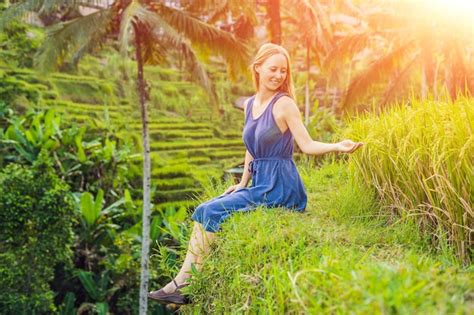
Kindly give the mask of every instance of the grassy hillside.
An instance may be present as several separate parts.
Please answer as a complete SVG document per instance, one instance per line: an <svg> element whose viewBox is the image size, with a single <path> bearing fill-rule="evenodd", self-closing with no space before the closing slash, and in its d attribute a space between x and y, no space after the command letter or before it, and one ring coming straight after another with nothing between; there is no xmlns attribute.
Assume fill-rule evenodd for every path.
<svg viewBox="0 0 474 315"><path fill-rule="evenodd" d="M372 191L348 177L347 164L342 161L329 163L318 169L309 163L301 164L299 168L310 196L306 213L292 213L282 209L259 209L254 212L235 215L225 223L211 254L205 262L202 273L195 273L193 284L189 289L195 304L180 308L184 314L214 313L255 313L278 314L289 313L338 314L469 314L474 310L473 294L473 269L462 269L447 246L443 252L435 254L430 251L427 238L423 237L416 225L402 219L388 223L385 216L374 215L378 206Z"/></svg>

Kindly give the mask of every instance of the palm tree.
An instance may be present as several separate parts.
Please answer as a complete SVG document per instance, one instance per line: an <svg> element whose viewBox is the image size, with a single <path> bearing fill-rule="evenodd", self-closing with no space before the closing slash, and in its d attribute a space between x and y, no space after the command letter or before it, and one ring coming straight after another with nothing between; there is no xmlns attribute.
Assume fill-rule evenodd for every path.
<svg viewBox="0 0 474 315"><path fill-rule="evenodd" d="M391 7L387 4L363 9L352 6L352 18L360 20L355 29L338 41L326 60L325 64L329 69L347 58L351 60L357 55L366 54L362 61L367 63L359 73L351 79L341 109L346 109L367 93L374 84L383 82L387 86L380 100L380 105L384 106L397 97L412 80L414 73L419 72L420 95L423 99L431 91L436 98L439 93L440 83L444 85L452 99L456 99L460 93L474 93L473 62L468 59L474 50L473 43L474 33L472 27L465 27L461 19L457 21L435 8L418 8L412 3L400 2ZM397 14L404 11L403 15Z"/></svg>
<svg viewBox="0 0 474 315"><path fill-rule="evenodd" d="M332 28L327 14L318 1L306 0L291 0L284 11L283 20L293 25L296 31L287 35L297 42L298 47L302 42L305 49L305 66L307 73L305 87L305 112L304 110L305 125L309 125L310 97L310 89L309 85L310 81L310 71L312 60L317 66L321 67L321 61L331 48L333 40ZM312 51L315 57L310 56Z"/></svg>
<svg viewBox="0 0 474 315"><path fill-rule="evenodd" d="M170 51L179 51L184 63L194 79L207 91L213 104L217 104L216 97L207 74L197 58L195 48L204 45L223 56L231 65L244 67L248 55L246 46L231 34L209 25L179 9L166 6L162 1L144 0L116 0L109 7L99 8L94 13L63 23L56 24L48 30L46 38L38 53L36 66L43 71L51 71L56 69L68 59L79 60L83 55L106 42L107 37L113 36L118 33L121 50L125 55L129 47L134 47L137 66L137 89L140 103L142 126L143 156L143 203L140 302L140 314L147 314L148 269L150 241L149 237L150 223L150 202L151 168L147 105L148 95L143 70L144 64L160 62ZM0 15L0 30L10 21L31 11L38 12L47 12L59 7L80 5L82 3L94 5L101 2L96 0L24 0L13 4Z"/></svg>
<svg viewBox="0 0 474 315"><path fill-rule="evenodd" d="M236 37L247 41L252 39L254 35L254 28L258 22L255 8L255 4L249 1L231 0L187 0L191 3L186 7L186 11L195 14L199 14L202 12L209 12L206 17L206 22L213 24L218 23L220 24L220 28L234 33Z"/></svg>

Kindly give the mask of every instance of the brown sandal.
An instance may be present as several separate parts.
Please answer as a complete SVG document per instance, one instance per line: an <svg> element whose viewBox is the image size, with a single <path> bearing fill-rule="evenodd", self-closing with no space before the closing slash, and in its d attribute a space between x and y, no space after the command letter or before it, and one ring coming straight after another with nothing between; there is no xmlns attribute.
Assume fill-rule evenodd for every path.
<svg viewBox="0 0 474 315"><path fill-rule="evenodd" d="M183 284L178 286L175 280L173 278L173 284L174 282L176 288L173 292L167 293L161 289L151 292L148 294L148 298L149 298L158 302L162 304L175 304L180 305L189 304L190 302L189 298L181 293L180 289L189 285L190 284Z"/></svg>

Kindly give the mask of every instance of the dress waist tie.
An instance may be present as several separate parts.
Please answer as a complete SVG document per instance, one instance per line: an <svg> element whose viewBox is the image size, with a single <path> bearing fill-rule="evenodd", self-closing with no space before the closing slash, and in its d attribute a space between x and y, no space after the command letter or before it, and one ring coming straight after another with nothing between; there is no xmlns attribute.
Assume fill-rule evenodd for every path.
<svg viewBox="0 0 474 315"><path fill-rule="evenodd" d="M251 175L255 175L256 173L256 164L257 164L262 161L279 161L292 160L292 159L291 155L290 157L271 157L257 158L250 161L249 166L249 172L253 174Z"/></svg>

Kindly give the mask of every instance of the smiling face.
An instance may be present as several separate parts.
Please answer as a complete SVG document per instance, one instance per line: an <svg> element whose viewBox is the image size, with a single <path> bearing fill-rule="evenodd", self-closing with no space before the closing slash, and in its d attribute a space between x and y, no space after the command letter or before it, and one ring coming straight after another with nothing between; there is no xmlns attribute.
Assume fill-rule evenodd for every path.
<svg viewBox="0 0 474 315"><path fill-rule="evenodd" d="M275 91L279 90L287 78L288 67L288 63L286 58L282 53L278 53L273 55L268 58L260 65L255 65L255 70L259 75L259 89L263 88L271 91Z"/></svg>

